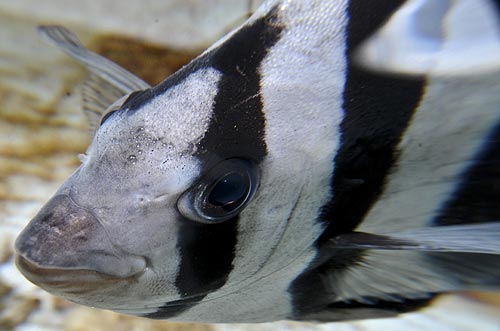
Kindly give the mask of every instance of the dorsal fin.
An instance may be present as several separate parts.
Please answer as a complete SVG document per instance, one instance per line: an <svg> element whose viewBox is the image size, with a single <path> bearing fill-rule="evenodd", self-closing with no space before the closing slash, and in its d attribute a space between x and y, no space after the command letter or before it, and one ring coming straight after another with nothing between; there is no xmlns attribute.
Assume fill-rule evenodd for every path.
<svg viewBox="0 0 500 331"><path fill-rule="evenodd" d="M61 26L38 26L39 33L65 52L83 64L91 72L123 92L125 94L137 90L147 89L151 86L128 71L109 60L85 48L75 34Z"/></svg>
<svg viewBox="0 0 500 331"><path fill-rule="evenodd" d="M150 85L128 71L109 60L85 48L76 35L67 29L61 26L53 25L55 26L39 26L38 30L40 34L63 51L83 64L90 73L88 79L84 82L82 90L83 100L83 109L90 123L90 130L93 134L98 126L101 118L111 110L116 109L116 101L134 91L150 88Z"/></svg>
<svg viewBox="0 0 500 331"><path fill-rule="evenodd" d="M113 85L109 83L91 72L82 85L82 108L89 122L91 135L93 135L99 126L102 118L111 111L116 110L119 105L115 105L120 98L130 95L131 92L125 94ZM114 108L110 106L114 104Z"/></svg>

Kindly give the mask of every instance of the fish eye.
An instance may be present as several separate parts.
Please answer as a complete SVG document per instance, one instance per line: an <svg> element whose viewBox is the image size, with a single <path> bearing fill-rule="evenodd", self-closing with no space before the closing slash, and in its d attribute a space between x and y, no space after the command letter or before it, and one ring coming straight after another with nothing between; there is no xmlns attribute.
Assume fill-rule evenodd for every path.
<svg viewBox="0 0 500 331"><path fill-rule="evenodd" d="M248 204L252 199L257 189L259 182L259 176L258 167L250 161L242 159L228 159L218 164L182 195L178 201L177 206L179 211L184 217L197 222L213 224L222 222L230 219L238 215Z"/></svg>

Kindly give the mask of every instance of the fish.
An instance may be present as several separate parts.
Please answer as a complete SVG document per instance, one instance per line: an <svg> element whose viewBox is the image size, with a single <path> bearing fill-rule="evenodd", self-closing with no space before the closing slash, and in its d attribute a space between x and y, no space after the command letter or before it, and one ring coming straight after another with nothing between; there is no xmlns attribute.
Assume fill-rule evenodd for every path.
<svg viewBox="0 0 500 331"><path fill-rule="evenodd" d="M490 0L394 0L372 1L350 0L267 0L243 23L185 66L153 87L118 65L86 49L74 34L61 26L39 26L42 36L86 66L90 78L83 86L84 109L89 118L93 139L78 167L15 240L16 266L27 279L50 293L80 304L146 318L213 323L258 323L285 319L322 322L387 317L429 306L443 292L500 289L500 51L500 7Z"/></svg>

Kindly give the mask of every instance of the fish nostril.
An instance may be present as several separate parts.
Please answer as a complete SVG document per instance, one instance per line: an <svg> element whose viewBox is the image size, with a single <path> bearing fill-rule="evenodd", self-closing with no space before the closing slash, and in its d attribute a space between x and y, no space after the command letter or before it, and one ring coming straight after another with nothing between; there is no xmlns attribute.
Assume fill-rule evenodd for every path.
<svg viewBox="0 0 500 331"><path fill-rule="evenodd" d="M63 226L65 222L65 221L64 217L61 217L53 212L48 212L44 210L42 210L35 218L40 225L49 228L58 228Z"/></svg>
<svg viewBox="0 0 500 331"><path fill-rule="evenodd" d="M42 223L47 223L53 225L53 213L47 213L45 214L39 218L39 222Z"/></svg>
<svg viewBox="0 0 500 331"><path fill-rule="evenodd" d="M80 243L84 243L88 241L89 239L88 235L84 231L80 231L80 232L74 235L73 237L73 241Z"/></svg>

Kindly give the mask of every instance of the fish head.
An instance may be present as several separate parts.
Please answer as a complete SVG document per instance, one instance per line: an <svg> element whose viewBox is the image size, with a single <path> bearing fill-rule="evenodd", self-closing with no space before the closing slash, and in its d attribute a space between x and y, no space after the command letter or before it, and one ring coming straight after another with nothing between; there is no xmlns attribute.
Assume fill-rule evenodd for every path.
<svg viewBox="0 0 500 331"><path fill-rule="evenodd" d="M31 281L52 293L81 304L132 314L153 317L160 310L162 318L174 315L222 288L228 288L217 298L236 292L288 264L313 241L305 232L295 233L288 226L302 217L296 209L306 175L303 166L306 159L302 153L283 148L280 153L297 162L284 164L277 155L268 155L264 137L264 119L258 116L262 101L258 95L233 101L235 106L220 103L218 98L226 92L224 73L213 67L193 67L185 72L173 77L166 84L130 95L123 105L104 119L79 167L22 232L16 243L18 269ZM302 238L297 241L280 242L288 231Z"/></svg>
<svg viewBox="0 0 500 331"><path fill-rule="evenodd" d="M208 181L218 181L229 174L241 181L239 203L245 203L254 193L258 178L250 160L236 159L223 161L222 156L212 155L210 165L223 162L222 166L205 175L210 177L201 179L204 166L198 144L206 132L219 76L215 70L207 69L194 73L158 97L154 97L138 109L132 109L129 102L106 118L99 129L80 166L31 222L17 240L17 264L29 279L50 291L76 301L95 306L103 291L109 296L111 303L102 303L105 307L128 304L128 297L147 297L156 295L178 297L174 279L180 265L179 240L197 240L194 233L192 238L178 237L183 224L192 224L199 220L189 220L179 212L179 208L190 209L194 203L207 203L205 194L216 184ZM220 222L219 217L229 206L213 206L212 219L204 219L194 211L191 216L207 223ZM110 289L110 280L122 285Z"/></svg>
<svg viewBox="0 0 500 331"><path fill-rule="evenodd" d="M341 111L331 114L323 109L340 109L342 82L319 77L314 70L295 75L298 62L313 68L322 67L323 55L310 63L311 51L304 52L286 26L281 23L280 8L271 1L255 18L210 48L196 59L155 87L142 89L144 82L128 83L123 92L132 86L141 87L111 107L103 118L81 165L18 237L16 245L18 267L28 279L50 292L80 304L140 316L202 322L260 322L293 317L293 305L289 289L296 277L308 267L316 254L315 242L326 227L318 216L330 199L331 164L338 146ZM85 64L92 63L91 70L96 76L100 67L109 68L109 63L101 59L97 66L73 37L57 26L44 31L65 50ZM318 35L317 39L304 40L323 46L312 50L334 49ZM105 72L122 72L112 83L121 82L129 76L115 66ZM326 77L337 76L343 68L322 72ZM282 58L292 56L293 61L283 63ZM345 53L338 47L338 57L343 58ZM304 86L304 79L315 84Z"/></svg>

